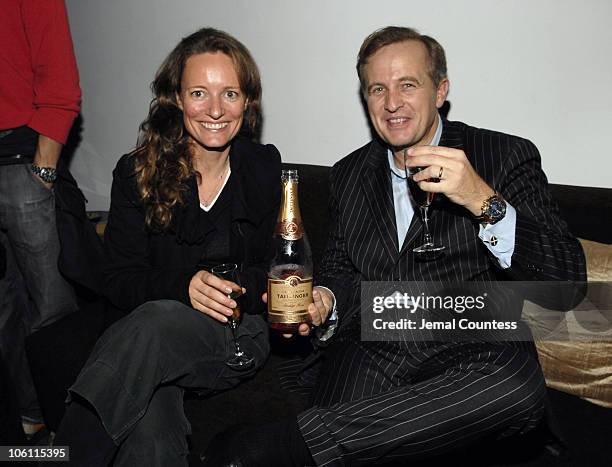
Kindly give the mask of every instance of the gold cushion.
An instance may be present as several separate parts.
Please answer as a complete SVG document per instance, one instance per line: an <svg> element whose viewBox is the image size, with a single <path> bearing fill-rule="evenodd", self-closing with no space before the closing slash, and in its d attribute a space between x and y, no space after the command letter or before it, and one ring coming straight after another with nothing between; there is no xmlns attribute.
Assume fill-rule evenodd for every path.
<svg viewBox="0 0 612 467"><path fill-rule="evenodd" d="M606 284L597 284L589 288L588 298L575 309L566 313L560 312L556 321L551 320L547 323L549 336L564 335L563 339L556 340L550 337L545 340L535 341L546 382L548 386L583 398L601 406L612 408L612 283L612 245L580 239L584 249L587 261L587 274L589 282L610 282ZM536 334L543 329L542 315L538 306L526 301L524 316ZM554 329L550 334L551 322Z"/></svg>
<svg viewBox="0 0 612 467"><path fill-rule="evenodd" d="M612 245L600 243L583 239L579 239L583 247L587 260L587 275L589 281L603 281L612 282Z"/></svg>

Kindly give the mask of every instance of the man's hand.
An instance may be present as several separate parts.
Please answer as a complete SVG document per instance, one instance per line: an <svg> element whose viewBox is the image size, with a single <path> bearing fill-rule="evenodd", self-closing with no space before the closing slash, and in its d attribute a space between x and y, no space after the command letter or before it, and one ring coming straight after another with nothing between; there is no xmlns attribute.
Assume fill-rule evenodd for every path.
<svg viewBox="0 0 612 467"><path fill-rule="evenodd" d="M333 303L333 298L329 291L323 288L318 287L314 287L312 292L313 298L313 303L310 304L308 308L308 312L310 316L310 323L300 323L298 330L299 335L304 336L310 335L311 327L320 326L327 320L332 309ZM267 304L267 293L263 293L262 300ZM293 336L292 334L283 334L283 337L289 338Z"/></svg>
<svg viewBox="0 0 612 467"><path fill-rule="evenodd" d="M416 146L408 149L407 167L425 167L425 169L413 175L413 180L417 182L423 191L438 193L442 193L453 202L465 207L475 216L480 215L483 202L488 198L493 195L494 191L476 172L462 150L438 146ZM438 179L442 169L442 176L439 182L426 180L430 179Z"/></svg>
<svg viewBox="0 0 612 467"><path fill-rule="evenodd" d="M205 270L200 270L192 278L190 282L188 291L191 304L193 308L223 323L227 323L227 316L233 315L233 309L237 306L236 302L227 296L233 291L240 291L244 294L246 290L233 282L222 279Z"/></svg>
<svg viewBox="0 0 612 467"><path fill-rule="evenodd" d="M307 323L300 324L298 331L300 335L305 336L309 335L312 326L320 326L325 323L332 309L333 303L333 298L329 291L320 287L314 287L312 293L314 302L309 305L308 310L310 317L310 325Z"/></svg>

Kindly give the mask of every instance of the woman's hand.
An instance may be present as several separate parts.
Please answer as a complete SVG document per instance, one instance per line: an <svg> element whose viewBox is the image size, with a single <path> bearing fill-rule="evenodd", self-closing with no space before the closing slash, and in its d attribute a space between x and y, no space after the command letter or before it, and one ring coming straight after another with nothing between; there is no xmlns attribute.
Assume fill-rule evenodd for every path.
<svg viewBox="0 0 612 467"><path fill-rule="evenodd" d="M227 296L233 292L238 292L245 293L246 289L242 288L233 282L224 280L205 270L200 270L192 278L190 282L188 291L192 307L197 310L223 323L227 323L227 316L231 316L237 303Z"/></svg>

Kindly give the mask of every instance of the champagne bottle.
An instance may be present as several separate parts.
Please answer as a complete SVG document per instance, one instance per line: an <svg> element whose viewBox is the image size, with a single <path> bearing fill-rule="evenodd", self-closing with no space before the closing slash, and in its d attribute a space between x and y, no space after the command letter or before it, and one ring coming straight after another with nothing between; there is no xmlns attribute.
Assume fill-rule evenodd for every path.
<svg viewBox="0 0 612 467"><path fill-rule="evenodd" d="M268 276L268 320L271 328L283 332L296 332L300 323L311 321L307 309L312 300L312 281L313 269L311 249L304 229L298 199L298 177L297 170L282 170L282 199L274 236L275 255L270 265Z"/></svg>

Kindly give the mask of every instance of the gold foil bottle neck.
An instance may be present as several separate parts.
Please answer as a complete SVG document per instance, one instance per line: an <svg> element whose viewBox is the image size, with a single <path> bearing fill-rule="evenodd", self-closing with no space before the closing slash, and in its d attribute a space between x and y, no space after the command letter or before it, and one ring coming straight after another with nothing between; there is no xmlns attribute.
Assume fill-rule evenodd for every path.
<svg viewBox="0 0 612 467"><path fill-rule="evenodd" d="M304 231L298 199L298 179L297 170L282 170L282 201L279 213L276 229L276 233L280 235L287 240L298 240L304 235Z"/></svg>

